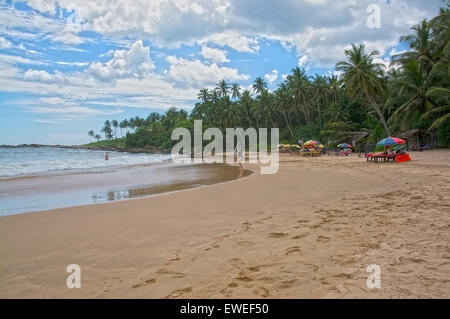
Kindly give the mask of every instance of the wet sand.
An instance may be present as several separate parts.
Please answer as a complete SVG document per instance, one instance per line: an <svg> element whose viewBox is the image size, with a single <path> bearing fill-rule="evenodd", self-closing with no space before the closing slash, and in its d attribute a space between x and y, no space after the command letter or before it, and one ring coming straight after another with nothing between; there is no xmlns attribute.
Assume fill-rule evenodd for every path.
<svg viewBox="0 0 450 319"><path fill-rule="evenodd" d="M35 213L0 217L0 297L75 298L243 298L401 298L450 298L450 151L445 151L412 152L410 163L368 163L358 156L342 157L301 158L293 155L281 155L280 171L274 175L260 175L256 166L245 165L256 172L249 177L225 183L133 200L75 207ZM65 268L74 262L81 267L81 289L67 289ZM366 284L368 274L366 269L371 263L381 266L381 289L369 289Z"/></svg>
<svg viewBox="0 0 450 319"><path fill-rule="evenodd" d="M137 165L99 171L80 172L76 174L64 174L42 175L5 179L0 179L0 216L18 213L31 212L66 207L134 198L178 190L193 188L227 181L238 178L240 174L239 168L221 164L199 165L185 164L176 165L170 162L166 162L161 164ZM243 172L243 176L247 176L251 172L247 170Z"/></svg>

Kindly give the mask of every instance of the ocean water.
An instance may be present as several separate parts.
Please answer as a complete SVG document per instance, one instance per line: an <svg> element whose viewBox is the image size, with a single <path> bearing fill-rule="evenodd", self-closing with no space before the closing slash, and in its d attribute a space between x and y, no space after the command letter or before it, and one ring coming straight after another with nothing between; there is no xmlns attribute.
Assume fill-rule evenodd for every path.
<svg viewBox="0 0 450 319"><path fill-rule="evenodd" d="M92 170L102 171L116 167L133 165L159 163L169 160L171 158L170 154L134 154L122 152L109 152L109 161L104 160L105 151L75 149L55 148L25 148L0 148L0 179L34 175L82 172Z"/></svg>
<svg viewBox="0 0 450 319"><path fill-rule="evenodd" d="M224 182L241 177L238 167L221 164L175 164L170 160L171 154L136 154L117 152L108 152L110 160L104 161L105 152L88 150L56 148L0 148L0 216L82 205L104 203L112 201L129 199ZM247 170L242 176L246 176L251 173Z"/></svg>

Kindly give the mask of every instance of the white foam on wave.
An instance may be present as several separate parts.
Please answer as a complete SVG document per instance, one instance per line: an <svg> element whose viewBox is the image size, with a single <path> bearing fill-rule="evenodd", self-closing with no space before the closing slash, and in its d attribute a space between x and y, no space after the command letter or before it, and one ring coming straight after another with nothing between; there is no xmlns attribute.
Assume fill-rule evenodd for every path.
<svg viewBox="0 0 450 319"><path fill-rule="evenodd" d="M74 171L75 172L94 169L106 169L121 166L140 165L158 163L169 160L171 158L170 154L136 154L121 152L109 152L109 161L104 160L105 151L88 150L78 149L50 148L0 148L0 178L7 178L56 172Z"/></svg>

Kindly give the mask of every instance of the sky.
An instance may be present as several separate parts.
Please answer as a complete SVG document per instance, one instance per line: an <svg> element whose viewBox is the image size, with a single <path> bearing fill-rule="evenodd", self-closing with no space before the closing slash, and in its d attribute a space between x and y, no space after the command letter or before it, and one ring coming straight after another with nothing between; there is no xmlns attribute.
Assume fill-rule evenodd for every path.
<svg viewBox="0 0 450 319"><path fill-rule="evenodd" d="M368 50L377 50L381 53L377 60L389 67L389 57L405 50L404 44L399 43L399 37L409 33L410 28L422 19L434 17L444 2L440 0L214 0L30 0L24 1L0 0L0 144L18 144L29 143L74 145L90 142L87 132L91 129L99 133L105 120L122 119L137 116L145 117L151 112L163 112L173 106L190 111L197 101L198 91L202 88L213 88L218 81L224 79L230 83L238 82L243 89L250 88L255 77L264 77L270 90L275 90L291 70L298 66L305 69L310 76L334 74L335 63L345 59L344 51L353 43L364 43ZM366 21L374 21L373 5L380 9L379 28Z"/></svg>

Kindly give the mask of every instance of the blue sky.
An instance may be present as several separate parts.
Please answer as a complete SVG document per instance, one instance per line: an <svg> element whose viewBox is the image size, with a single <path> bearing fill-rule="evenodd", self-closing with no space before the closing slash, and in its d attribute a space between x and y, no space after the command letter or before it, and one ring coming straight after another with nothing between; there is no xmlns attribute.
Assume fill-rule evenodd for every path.
<svg viewBox="0 0 450 319"><path fill-rule="evenodd" d="M101 0L34 0L24 1L0 0L0 144L42 143L47 144L77 144L89 142L88 129L99 131L105 119L120 119L138 116L145 117L151 111L163 112L172 105L190 111L196 101L198 90L204 87L212 87L221 79L239 83L242 88L249 88L256 77L263 76L269 84L269 89L274 90L290 70L298 66L306 69L309 75L334 73L334 64L344 58L344 51L352 43L365 43L369 50L380 50L379 61L388 65L389 56L405 49L398 41L400 35L407 34L412 25L435 15L444 2L440 0L378 0L284 0L276 1L254 0L241 1L237 0L113 0L105 2ZM366 19L372 14L366 10L372 3L380 7L380 28L368 28Z"/></svg>

